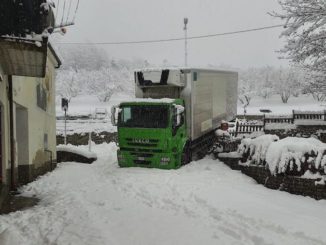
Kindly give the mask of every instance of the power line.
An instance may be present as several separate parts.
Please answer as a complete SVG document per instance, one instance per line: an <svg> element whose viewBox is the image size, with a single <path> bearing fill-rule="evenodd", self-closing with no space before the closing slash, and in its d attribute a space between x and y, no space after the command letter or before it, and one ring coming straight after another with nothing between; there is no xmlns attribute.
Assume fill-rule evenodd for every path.
<svg viewBox="0 0 326 245"><path fill-rule="evenodd" d="M64 18L66 6L66 1L64 1L63 10L61 22L60 26L61 25L63 25Z"/></svg>
<svg viewBox="0 0 326 245"><path fill-rule="evenodd" d="M75 11L74 16L72 22L75 22L76 16L78 11L80 0L78 0Z"/></svg>
<svg viewBox="0 0 326 245"><path fill-rule="evenodd" d="M59 9L60 4L60 0L58 0L57 3L56 7L56 11L55 20L57 20Z"/></svg>
<svg viewBox="0 0 326 245"><path fill-rule="evenodd" d="M68 23L69 15L70 15L71 7L72 0L70 0L69 3L68 11L66 21L66 23Z"/></svg>
<svg viewBox="0 0 326 245"><path fill-rule="evenodd" d="M79 42L63 43L59 43L57 44L66 45L121 45L136 44L157 43L168 42L179 41L184 40L184 36L179 38L161 39L153 40L149 40L129 41L109 42L96 42L92 43L86 42ZM268 26L250 29L241 30L229 32L220 33L204 35L188 37L188 40L197 39L210 38L214 37L232 35L251 32L259 31L277 28L285 26L283 25L275 25L271 26Z"/></svg>

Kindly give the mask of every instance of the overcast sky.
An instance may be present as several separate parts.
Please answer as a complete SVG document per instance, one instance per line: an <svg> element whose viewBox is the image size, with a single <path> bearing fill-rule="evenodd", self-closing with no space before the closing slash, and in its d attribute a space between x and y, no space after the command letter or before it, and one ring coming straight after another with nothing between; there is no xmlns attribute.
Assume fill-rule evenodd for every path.
<svg viewBox="0 0 326 245"><path fill-rule="evenodd" d="M168 38L183 37L183 17L189 17L188 35L192 36L226 32L272 25L281 24L280 20L272 17L266 13L280 9L277 0L81 0L75 26L68 29L68 33L62 38L61 42L106 42L163 39ZM276 51L280 49L285 42L279 38L282 28L228 36L197 40L189 40L189 65L204 67L210 65L216 66L225 65L240 68L269 65L279 66L288 64L283 60L279 60ZM184 41L178 41L170 43L140 44L136 45L119 45L103 46L111 57L128 59L140 57L159 66L166 58L170 65L184 65Z"/></svg>

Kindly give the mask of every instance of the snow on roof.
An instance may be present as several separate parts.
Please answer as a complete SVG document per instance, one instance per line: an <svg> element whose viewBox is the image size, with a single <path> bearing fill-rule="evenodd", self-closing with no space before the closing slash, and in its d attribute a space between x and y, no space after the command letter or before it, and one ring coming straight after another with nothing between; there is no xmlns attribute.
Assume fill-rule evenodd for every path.
<svg viewBox="0 0 326 245"><path fill-rule="evenodd" d="M97 154L80 148L80 147L69 144L67 145L58 145L57 147L57 151L61 151L68 152L83 156L90 159L91 158L97 158Z"/></svg>

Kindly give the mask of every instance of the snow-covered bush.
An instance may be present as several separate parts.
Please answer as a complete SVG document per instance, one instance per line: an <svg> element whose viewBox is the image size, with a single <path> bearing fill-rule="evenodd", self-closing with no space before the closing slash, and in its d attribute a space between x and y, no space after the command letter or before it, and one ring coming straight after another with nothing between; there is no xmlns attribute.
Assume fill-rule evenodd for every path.
<svg viewBox="0 0 326 245"><path fill-rule="evenodd" d="M313 174L326 176L326 144L315 138L306 138L290 137L280 140L278 136L274 135L264 135L253 139L248 138L243 139L238 149L238 153L242 158L242 162L246 162L246 164L252 164L266 166L273 175L283 174L303 176L307 173L308 170Z"/></svg>
<svg viewBox="0 0 326 245"><path fill-rule="evenodd" d="M271 143L267 151L266 156L266 163L271 173L275 175L284 173L297 175L301 175L305 173L308 169L315 173L315 172L319 172L325 175L326 159L326 145L320 141L314 138L305 138L289 137L276 142Z"/></svg>
<svg viewBox="0 0 326 245"><path fill-rule="evenodd" d="M263 135L253 139L247 138L242 140L240 145L238 149L238 153L242 156L244 161L248 161L252 164L263 165L265 164L266 153L270 144L274 142L279 140L279 137L275 135Z"/></svg>

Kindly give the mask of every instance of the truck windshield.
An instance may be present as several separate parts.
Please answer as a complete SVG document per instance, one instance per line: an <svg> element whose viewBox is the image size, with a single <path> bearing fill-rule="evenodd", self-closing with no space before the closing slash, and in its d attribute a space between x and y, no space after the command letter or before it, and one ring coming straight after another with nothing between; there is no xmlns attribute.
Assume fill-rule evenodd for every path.
<svg viewBox="0 0 326 245"><path fill-rule="evenodd" d="M166 128L168 125L168 106L158 106L154 105L147 106L141 105L143 106L123 106L121 113L119 117L119 126L124 127L128 127L149 128Z"/></svg>

